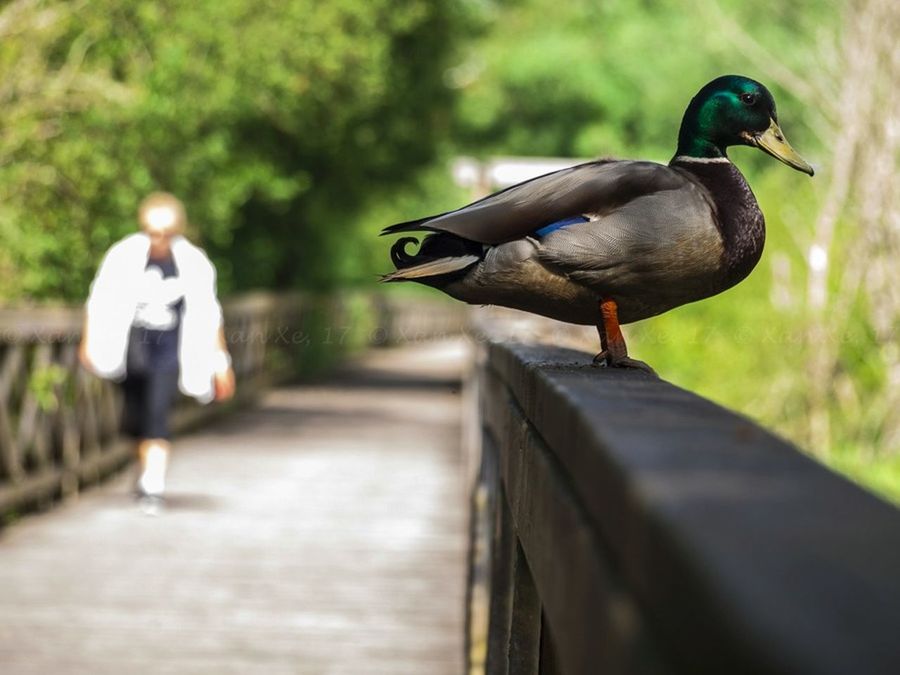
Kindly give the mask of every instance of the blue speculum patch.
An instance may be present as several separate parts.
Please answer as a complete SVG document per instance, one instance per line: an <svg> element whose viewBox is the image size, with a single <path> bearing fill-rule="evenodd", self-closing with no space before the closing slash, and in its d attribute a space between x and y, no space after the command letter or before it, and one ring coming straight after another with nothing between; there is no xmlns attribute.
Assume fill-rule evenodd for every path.
<svg viewBox="0 0 900 675"><path fill-rule="evenodd" d="M533 235L539 238L541 238L565 226L573 224L587 222L588 218L581 216L576 216L554 222L544 226L534 231Z"/></svg>

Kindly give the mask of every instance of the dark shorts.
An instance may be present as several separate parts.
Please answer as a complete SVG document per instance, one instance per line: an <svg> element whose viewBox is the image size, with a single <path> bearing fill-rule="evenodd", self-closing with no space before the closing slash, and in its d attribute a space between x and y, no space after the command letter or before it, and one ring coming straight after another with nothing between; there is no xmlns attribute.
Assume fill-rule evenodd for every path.
<svg viewBox="0 0 900 675"><path fill-rule="evenodd" d="M178 389L179 371L168 369L161 370L156 369L143 374L128 375L121 385L124 393L124 405L122 429L123 433L137 439L170 438L169 421L170 412Z"/></svg>

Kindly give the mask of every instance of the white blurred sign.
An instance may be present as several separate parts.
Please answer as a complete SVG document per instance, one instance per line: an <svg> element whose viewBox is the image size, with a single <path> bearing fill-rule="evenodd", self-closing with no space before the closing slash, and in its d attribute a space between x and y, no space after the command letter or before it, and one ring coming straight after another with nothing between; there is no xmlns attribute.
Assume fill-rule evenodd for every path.
<svg viewBox="0 0 900 675"><path fill-rule="evenodd" d="M468 157L460 157L453 162L452 173L454 180L459 186L467 188L479 188L487 190L501 189L547 173L570 167L591 160L575 158L513 157L492 158L484 162Z"/></svg>

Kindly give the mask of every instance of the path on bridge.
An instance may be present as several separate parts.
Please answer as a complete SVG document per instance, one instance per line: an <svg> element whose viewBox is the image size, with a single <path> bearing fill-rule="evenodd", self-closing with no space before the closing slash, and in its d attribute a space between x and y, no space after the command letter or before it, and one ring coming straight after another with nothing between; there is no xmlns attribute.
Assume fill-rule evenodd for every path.
<svg viewBox="0 0 900 675"><path fill-rule="evenodd" d="M129 497L131 476L123 476L47 513L30 516L0 532L0 672L6 674L277 673L462 673L464 568L466 518L460 438L459 374L467 353L461 341L372 352L325 383L270 391L258 408L232 414L212 427L177 440L166 511L158 518L141 515Z"/></svg>

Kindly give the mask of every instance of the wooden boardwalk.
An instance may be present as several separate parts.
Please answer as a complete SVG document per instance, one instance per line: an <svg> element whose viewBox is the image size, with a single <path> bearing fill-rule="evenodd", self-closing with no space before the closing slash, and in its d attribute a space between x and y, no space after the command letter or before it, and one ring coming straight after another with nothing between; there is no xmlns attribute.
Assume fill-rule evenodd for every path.
<svg viewBox="0 0 900 675"><path fill-rule="evenodd" d="M457 674L462 673L465 533L467 527L460 439L459 372L467 356L461 342L450 342L373 352L326 383L271 391L258 408L232 415L215 426L177 440L166 511L158 518L142 516L129 497L130 476L123 476L45 514L30 516L0 532L0 672L7 674L240 673Z"/></svg>

